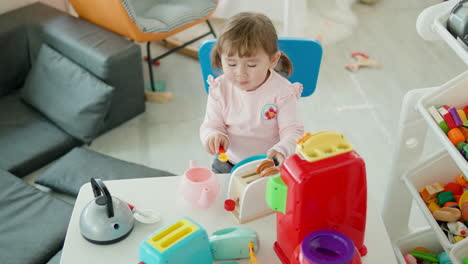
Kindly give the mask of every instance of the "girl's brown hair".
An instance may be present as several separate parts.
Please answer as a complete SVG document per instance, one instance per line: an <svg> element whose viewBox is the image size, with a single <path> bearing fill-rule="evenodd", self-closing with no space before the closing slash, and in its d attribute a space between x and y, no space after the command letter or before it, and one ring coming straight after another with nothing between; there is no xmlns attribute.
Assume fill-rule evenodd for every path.
<svg viewBox="0 0 468 264"><path fill-rule="evenodd" d="M211 53L211 58L212 66L222 70L221 55L224 52L230 56L238 55L240 57L251 57L260 48L264 50L268 56L273 57L278 50L278 37L274 25L268 17L260 13L246 12L242 12L230 18L227 22ZM285 53L281 52L281 57L275 70L286 78L291 76L293 68L292 63Z"/></svg>

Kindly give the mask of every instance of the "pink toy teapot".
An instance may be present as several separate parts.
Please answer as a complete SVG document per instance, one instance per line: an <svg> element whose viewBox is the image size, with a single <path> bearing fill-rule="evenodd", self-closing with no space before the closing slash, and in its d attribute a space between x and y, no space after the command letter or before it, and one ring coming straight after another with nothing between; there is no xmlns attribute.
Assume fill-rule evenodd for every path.
<svg viewBox="0 0 468 264"><path fill-rule="evenodd" d="M180 189L183 197L189 204L202 208L207 208L211 206L215 199L219 191L219 184L218 179L216 174L207 168L201 167L196 167L196 162L190 159L189 165L189 169L183 174L180 185Z"/></svg>

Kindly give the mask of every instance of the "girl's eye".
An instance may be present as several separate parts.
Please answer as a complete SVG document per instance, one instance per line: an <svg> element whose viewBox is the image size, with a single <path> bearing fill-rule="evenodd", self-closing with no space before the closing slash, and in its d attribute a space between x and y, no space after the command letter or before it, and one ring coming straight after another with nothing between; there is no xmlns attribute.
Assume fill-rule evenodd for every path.
<svg viewBox="0 0 468 264"><path fill-rule="evenodd" d="M252 68L256 67L256 65L247 65L247 66Z"/></svg>
<svg viewBox="0 0 468 264"><path fill-rule="evenodd" d="M228 64L228 66L232 67L236 66L236 64Z"/></svg>

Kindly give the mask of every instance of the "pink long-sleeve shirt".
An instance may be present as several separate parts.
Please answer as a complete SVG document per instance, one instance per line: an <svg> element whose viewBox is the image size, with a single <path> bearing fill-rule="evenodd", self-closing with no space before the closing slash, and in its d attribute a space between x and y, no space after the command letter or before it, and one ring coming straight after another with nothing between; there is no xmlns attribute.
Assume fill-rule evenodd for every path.
<svg viewBox="0 0 468 264"><path fill-rule="evenodd" d="M272 149L281 153L286 157L294 153L296 140L304 134L303 122L299 116L297 108L297 103L302 91L302 85L298 83L291 84L288 80L272 70L268 78L260 87L253 91L245 91L235 87L222 75L214 80L211 75L208 80L210 87L205 118L200 129L200 138L205 147L209 136L219 133L227 136L230 142L230 146L226 153L234 164L248 157L259 154L268 154Z"/></svg>

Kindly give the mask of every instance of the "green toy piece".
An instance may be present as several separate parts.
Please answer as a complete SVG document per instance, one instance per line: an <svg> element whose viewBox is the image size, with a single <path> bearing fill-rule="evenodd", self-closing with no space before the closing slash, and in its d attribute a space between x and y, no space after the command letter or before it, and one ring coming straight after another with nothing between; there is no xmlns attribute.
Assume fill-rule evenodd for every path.
<svg viewBox="0 0 468 264"><path fill-rule="evenodd" d="M443 206L446 202L455 201L455 198L452 191L448 191L446 192L442 192L437 194L438 204L439 206Z"/></svg>
<svg viewBox="0 0 468 264"><path fill-rule="evenodd" d="M442 122L438 123L438 125L444 132L446 134L448 133L450 129L449 128L446 122L444 121L440 121Z"/></svg>
<svg viewBox="0 0 468 264"><path fill-rule="evenodd" d="M461 152L467 144L465 142L461 142L457 144L457 148L459 152L460 151Z"/></svg>
<svg viewBox="0 0 468 264"><path fill-rule="evenodd" d="M410 253L412 255L417 258L424 260L430 261L432 263L438 263L438 260L437 255L429 253L419 251L415 250L411 250Z"/></svg>
<svg viewBox="0 0 468 264"><path fill-rule="evenodd" d="M286 211L287 189L287 187L282 180L279 174L274 176L273 176L268 180L266 189L265 198L268 205L271 209L277 211L285 213Z"/></svg>

